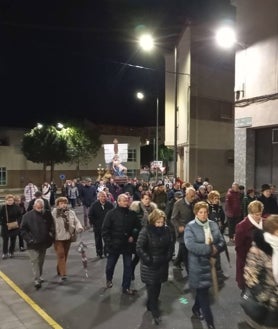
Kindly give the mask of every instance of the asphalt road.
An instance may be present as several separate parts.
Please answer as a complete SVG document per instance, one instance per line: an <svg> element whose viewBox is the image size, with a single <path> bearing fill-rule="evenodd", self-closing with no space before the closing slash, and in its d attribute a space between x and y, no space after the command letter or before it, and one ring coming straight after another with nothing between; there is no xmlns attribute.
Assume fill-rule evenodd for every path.
<svg viewBox="0 0 278 329"><path fill-rule="evenodd" d="M48 249L44 269L44 277L46 281L41 289L37 290L33 287L31 267L26 252L16 251L14 259L0 260L1 270L7 275L26 293L58 323L64 328L71 329L147 329L151 328L172 329L199 329L206 328L205 323L192 318L192 297L187 287L184 272L170 267L169 281L163 285L160 300L160 306L162 313L162 323L158 326L153 324L150 312L146 312L145 306L146 294L143 284L140 279L138 266L135 280L131 286L139 291L136 296L126 296L121 293L122 263L121 258L117 265L113 282L113 286L110 290L105 288L105 269L106 259L98 259L95 252L93 234L92 232L86 231L79 237L78 241L72 244L68 261L68 280L62 284L58 284L58 278L56 274L56 256L53 248ZM240 292L235 283L235 256L234 247L229 247L231 259L231 268L229 265L224 254L222 256L222 265L225 273L230 276L219 293L218 299L213 302L212 308L215 319L215 325L217 329L247 329L251 328L244 322L244 316L239 304L240 298ZM88 260L88 277L86 277L81 260L81 254L76 250L81 239L87 246L86 252ZM78 217L82 218L82 208L76 210Z"/></svg>

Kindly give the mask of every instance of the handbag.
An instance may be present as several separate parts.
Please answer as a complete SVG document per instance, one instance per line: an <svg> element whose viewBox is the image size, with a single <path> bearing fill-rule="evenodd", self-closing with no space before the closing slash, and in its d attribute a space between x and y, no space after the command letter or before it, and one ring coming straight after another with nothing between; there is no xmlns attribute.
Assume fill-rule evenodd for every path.
<svg viewBox="0 0 278 329"><path fill-rule="evenodd" d="M70 241L72 242L76 242L77 240L77 234L75 229L73 233L71 233Z"/></svg>
<svg viewBox="0 0 278 329"><path fill-rule="evenodd" d="M7 206L5 206L6 214L7 226L8 230L12 230L20 228L19 227L19 225L17 221L15 221L9 222L8 215Z"/></svg>

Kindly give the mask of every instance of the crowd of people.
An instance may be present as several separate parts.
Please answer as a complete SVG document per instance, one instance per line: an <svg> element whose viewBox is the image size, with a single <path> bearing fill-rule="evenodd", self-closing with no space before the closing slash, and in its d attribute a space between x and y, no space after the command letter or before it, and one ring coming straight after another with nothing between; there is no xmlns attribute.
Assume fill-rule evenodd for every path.
<svg viewBox="0 0 278 329"><path fill-rule="evenodd" d="M2 259L13 258L18 236L20 252L27 250L32 267L34 285L38 290L43 282L43 266L47 249L53 245L57 256L57 274L60 284L67 279L67 260L71 243L75 241L78 233L91 228L94 234L96 253L100 259L106 258L106 289L112 289L114 270L121 255L123 260L122 294L133 296L138 292L131 288L131 283L135 278L135 269L140 261L140 278L146 286L147 296L146 309L152 313L154 323L158 325L161 321L158 301L163 282L167 281L169 265L171 259L176 269L185 269L190 287L194 293L195 299L192 309L193 316L201 321L205 319L208 329L215 328L214 320L210 305L210 288L217 289L222 286L227 278L223 273L220 255L224 250L228 258L228 246L235 247L236 253L236 280L244 303L243 308L246 314L248 323L254 328L278 329L278 206L274 185L263 184L259 195L252 187L245 192L245 187L234 182L221 199L221 195L206 178L197 177L193 184L178 179L173 183L167 178L154 184L129 178L125 184L119 185L112 177L107 181L101 179L93 184L92 178L67 180L63 186L61 195L57 195L57 188L54 182L44 182L40 189L31 182L26 185L23 196L6 195L4 204L0 210L2 245ZM246 301L251 301L251 296L253 302L264 306L264 315L258 318L258 312L251 312L246 306ZM78 219L75 212L76 206L83 207L83 219ZM177 254L175 250L176 243L178 247Z"/></svg>

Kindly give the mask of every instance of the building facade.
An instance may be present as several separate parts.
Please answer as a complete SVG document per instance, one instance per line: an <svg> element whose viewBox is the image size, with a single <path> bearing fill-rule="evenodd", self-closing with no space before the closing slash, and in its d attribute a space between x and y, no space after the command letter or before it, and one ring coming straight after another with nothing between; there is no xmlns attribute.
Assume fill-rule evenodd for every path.
<svg viewBox="0 0 278 329"><path fill-rule="evenodd" d="M9 128L1 127L0 138L0 189L23 188L30 179L36 185L41 186L43 182L43 165L31 162L27 160L21 151L21 141L26 130L17 128ZM140 135L136 136L137 132L134 130L128 134L124 135L125 128L119 129L123 133L115 135L114 132L118 129L106 127L107 134L101 134L100 137L102 144L112 144L116 137L119 143L128 144L128 160L125 164L128 170L128 175L132 177L136 176L140 173L141 163L140 155L141 139ZM88 176L96 180L98 176L98 170L100 167L106 169L104 157L104 147L102 146L95 157L90 160L87 164L81 164L78 173L74 165L67 163L55 165L54 178L55 183L59 186L62 181L66 179L72 179L78 177L82 178ZM50 181L50 171L48 177Z"/></svg>
<svg viewBox="0 0 278 329"><path fill-rule="evenodd" d="M263 183L278 184L278 77L278 55L277 51L278 39L278 27L277 22L278 4L277 0L235 0L231 2L236 6L236 27L238 42L236 46L235 75L235 179L248 188L253 187L259 189Z"/></svg>
<svg viewBox="0 0 278 329"><path fill-rule="evenodd" d="M212 37L216 22L207 22L209 23L186 27L177 43L176 69L177 73L177 123L176 130L177 142L177 177L192 183L197 176L208 177L215 188L221 191L226 190L233 180L234 170L234 125L233 106L234 62L233 55L217 49ZM165 145L173 147L175 143L175 73L175 57L172 53L165 57L166 70L165 119Z"/></svg>

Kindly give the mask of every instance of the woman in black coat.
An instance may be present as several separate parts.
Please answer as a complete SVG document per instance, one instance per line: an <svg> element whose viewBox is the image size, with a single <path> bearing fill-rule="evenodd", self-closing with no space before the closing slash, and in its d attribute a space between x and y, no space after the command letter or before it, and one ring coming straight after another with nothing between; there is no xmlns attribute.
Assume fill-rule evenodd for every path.
<svg viewBox="0 0 278 329"><path fill-rule="evenodd" d="M154 209L152 213L149 216L149 223L147 226L143 227L139 234L136 247L137 254L140 258L141 264L141 281L146 284L147 294L147 309L152 312L155 324L159 324L160 320L159 315L158 300L160 293L162 283L168 280L168 274L169 262L171 259L173 252L174 245L172 235L168 226L165 225L166 221L166 216L164 212L158 209Z"/></svg>
<svg viewBox="0 0 278 329"><path fill-rule="evenodd" d="M5 203L2 207L0 211L0 223L2 227L1 230L1 235L3 240L3 244L2 246L3 250L2 259L7 259L8 257L13 258L14 256L14 252L15 248L16 238L19 233L19 223L21 219L21 211L19 206L14 203L14 195L8 194L5 198ZM13 229L8 229L8 222L17 222L17 227L11 228Z"/></svg>

